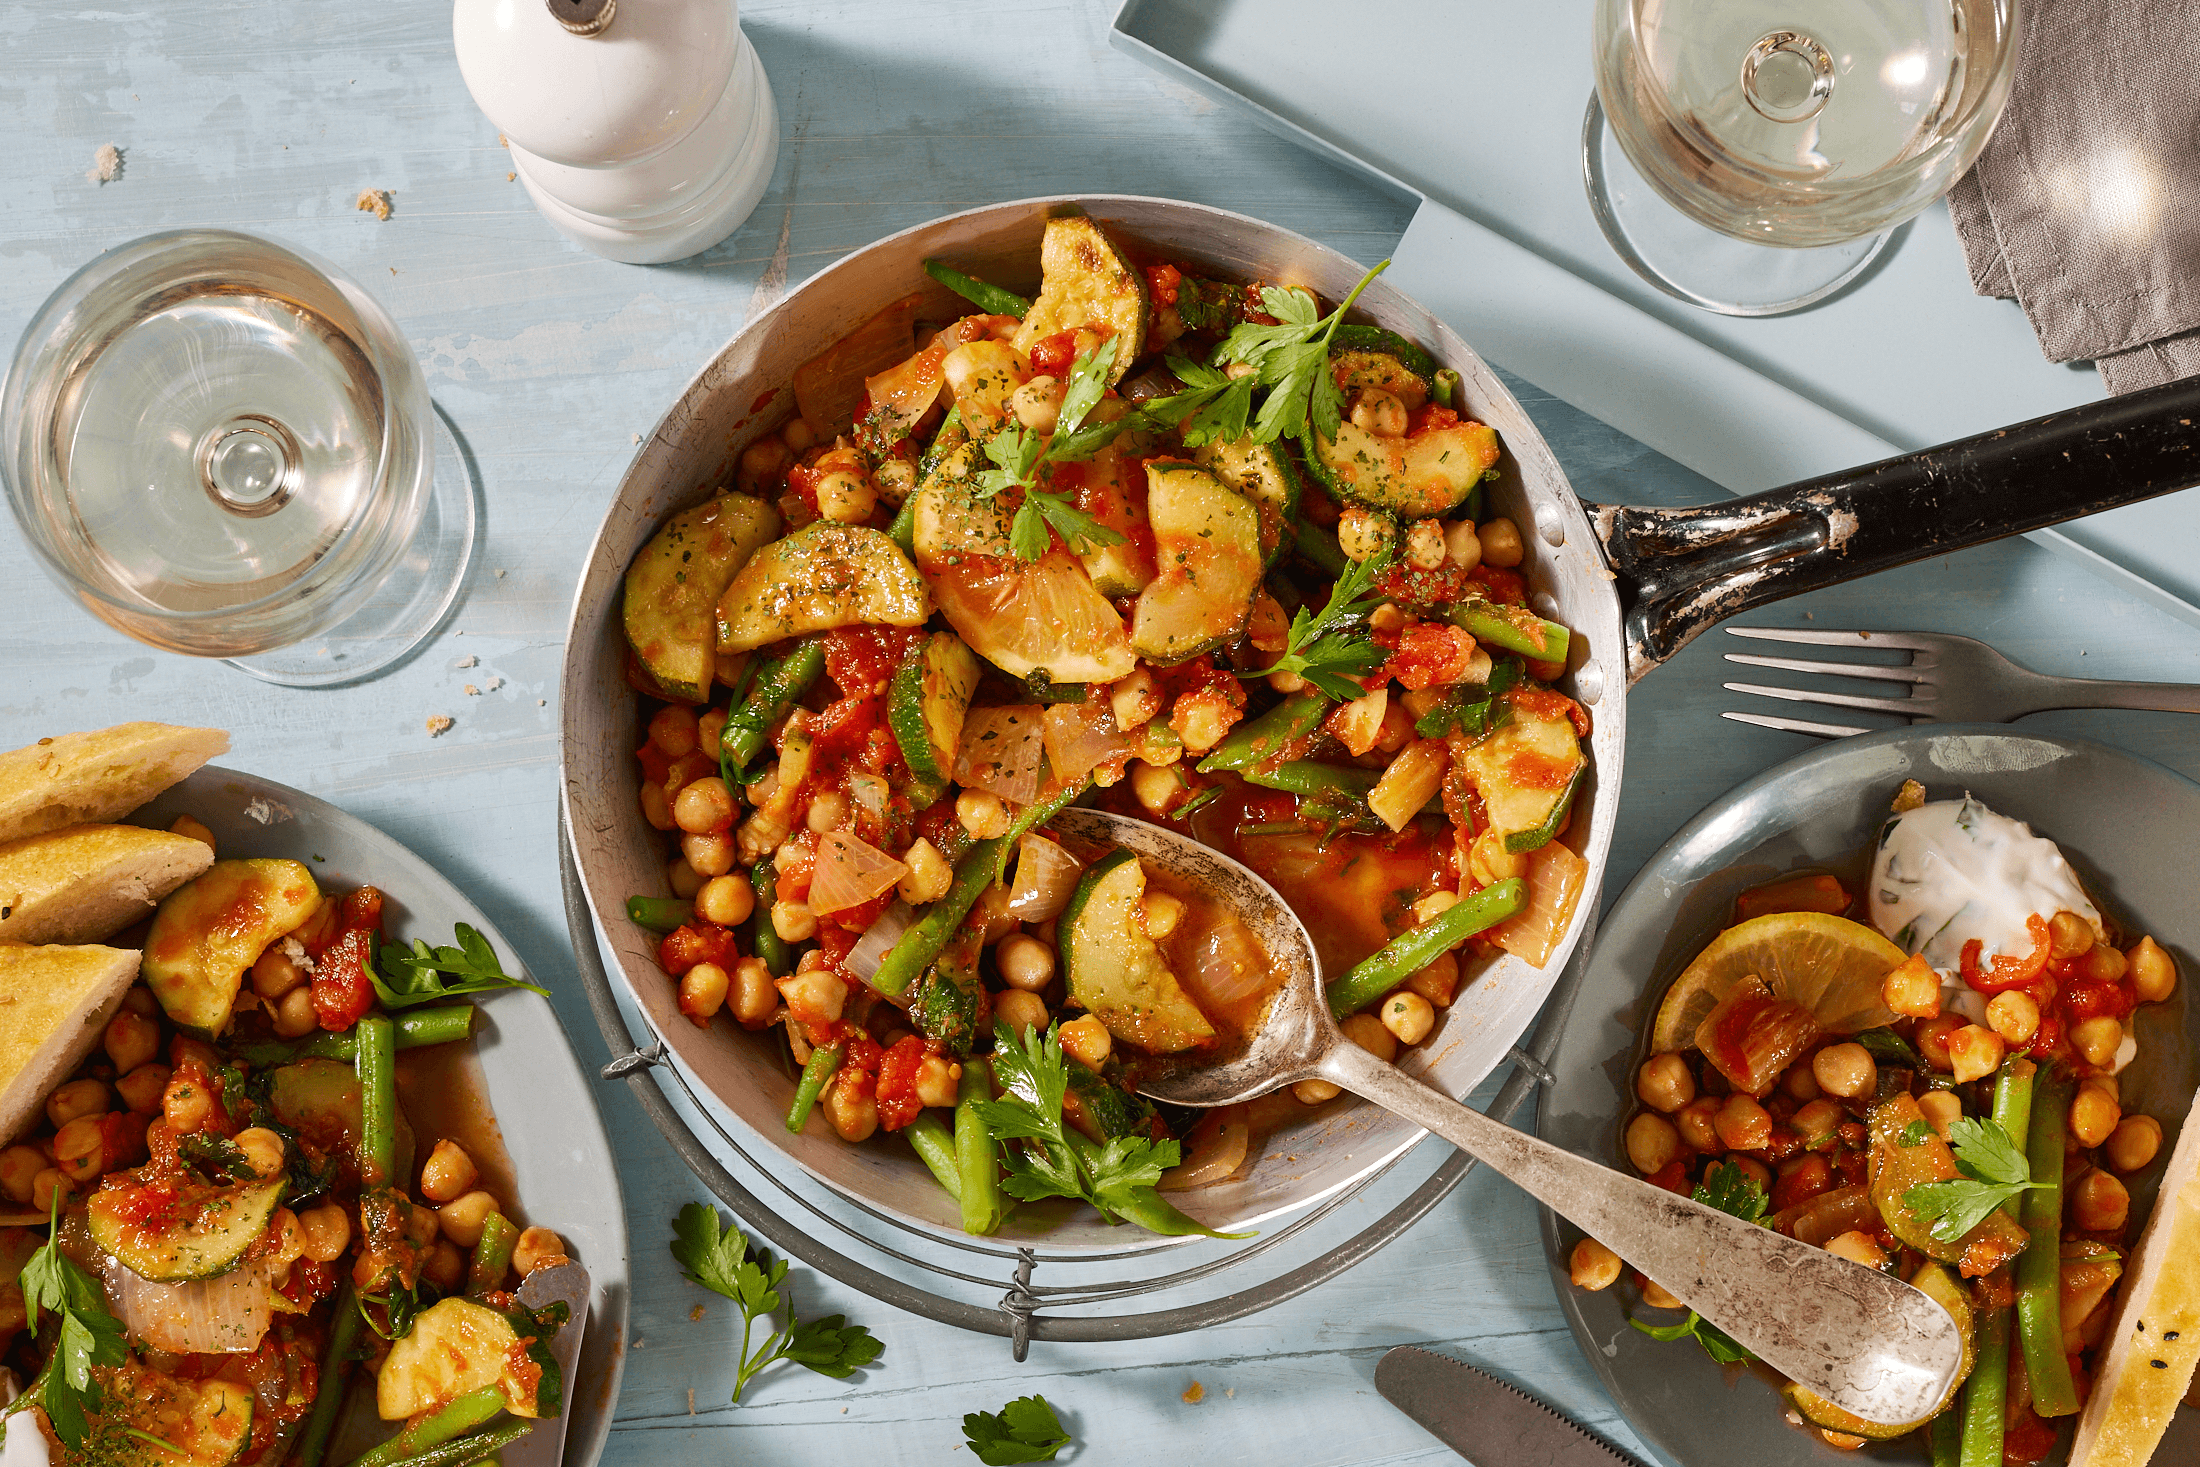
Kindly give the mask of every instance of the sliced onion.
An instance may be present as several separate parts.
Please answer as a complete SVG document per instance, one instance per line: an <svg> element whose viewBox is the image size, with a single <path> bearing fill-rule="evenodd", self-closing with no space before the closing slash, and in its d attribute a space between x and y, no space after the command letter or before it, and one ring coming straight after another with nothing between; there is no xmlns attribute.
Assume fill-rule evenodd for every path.
<svg viewBox="0 0 2200 1467"><path fill-rule="evenodd" d="M1867 1186L1856 1185L1831 1190L1773 1215L1770 1221L1775 1229L1812 1245L1822 1247L1835 1236L1852 1230L1876 1231L1883 1223Z"/></svg>
<svg viewBox="0 0 2200 1467"><path fill-rule="evenodd" d="M993 706L969 709L963 727L952 778L959 784L986 790L1015 805L1029 804L1036 796L1039 788L1039 763L1042 752L1042 709L1036 704Z"/></svg>
<svg viewBox="0 0 2200 1467"><path fill-rule="evenodd" d="M878 776L865 773L851 773L847 778L847 788L852 803L875 819L882 820L890 793L887 781Z"/></svg>
<svg viewBox="0 0 2200 1467"><path fill-rule="evenodd" d="M1555 840L1529 855L1526 878L1527 902L1520 912L1489 930L1486 936L1499 947L1539 968L1545 965L1556 947L1586 885L1587 863L1569 848Z"/></svg>
<svg viewBox="0 0 2200 1467"><path fill-rule="evenodd" d="M866 982L876 973L886 955L905 933L915 916L914 908L898 897L857 941L843 961L843 966L854 976Z"/></svg>
<svg viewBox="0 0 2200 1467"><path fill-rule="evenodd" d="M1210 908L1190 942L1172 938L1171 951L1182 987L1204 1013L1212 1015L1236 1016L1273 986L1274 978L1264 952L1245 924L1227 912Z"/></svg>
<svg viewBox="0 0 2200 1467"><path fill-rule="evenodd" d="M1058 915L1065 908L1083 872L1080 863L1055 841L1033 833L1022 840L1016 865L1014 884L1006 909L1017 921L1042 922Z"/></svg>
<svg viewBox="0 0 2200 1467"><path fill-rule="evenodd" d="M833 831L819 836L816 863L807 902L813 912L824 915L861 905L894 886L907 873L908 866L845 831Z"/></svg>
<svg viewBox="0 0 2200 1467"><path fill-rule="evenodd" d="M1446 743L1439 739L1422 739L1406 745L1391 761L1367 797L1370 810L1394 832L1403 831L1425 805L1438 794L1450 760Z"/></svg>
<svg viewBox="0 0 2200 1467"><path fill-rule="evenodd" d="M132 1339L175 1353L240 1354L256 1351L270 1326L273 1294L264 1264L254 1264L213 1278L180 1283L163 1283L145 1279L110 1256L102 1260L101 1271L115 1313Z"/></svg>
<svg viewBox="0 0 2200 1467"><path fill-rule="evenodd" d="M1242 1165L1250 1148L1250 1107L1241 1104L1218 1108L1204 1117L1187 1138L1187 1157L1179 1166L1164 1171L1158 1190L1175 1191L1209 1185L1226 1179Z"/></svg>
<svg viewBox="0 0 2200 1467"><path fill-rule="evenodd" d="M914 294L891 303L796 370L791 383L800 414L816 433L828 437L849 428L865 390L865 379L908 357L914 344L914 327L925 297Z"/></svg>
<svg viewBox="0 0 2200 1467"><path fill-rule="evenodd" d="M1132 755L1140 745L1141 738L1119 731L1110 705L1095 698L1083 704L1058 704L1047 707L1042 715L1044 747L1049 764L1058 780L1077 781L1099 766Z"/></svg>

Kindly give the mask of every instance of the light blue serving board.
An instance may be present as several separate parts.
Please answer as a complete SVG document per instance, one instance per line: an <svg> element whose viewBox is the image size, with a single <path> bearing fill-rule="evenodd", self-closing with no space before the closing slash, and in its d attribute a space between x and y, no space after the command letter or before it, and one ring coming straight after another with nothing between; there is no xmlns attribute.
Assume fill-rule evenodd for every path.
<svg viewBox="0 0 2200 1467"><path fill-rule="evenodd" d="M1975 296L1946 207L1937 204L1903 228L1859 284L1814 308L1769 320L1715 316L1667 297L1635 276L1602 239L1582 188L1581 131L1591 77L1591 0L1359 0L1345 12L1310 0L1124 0L1109 37L1117 47L1292 140L1421 201L1396 253L1388 279L1445 318L1486 357L1736 493L1747 493L2021 421L2100 398L2100 378L2088 367L2048 363L2015 303ZM2190 622L2200 624L2200 499L2188 493L2096 516L2029 537Z"/></svg>

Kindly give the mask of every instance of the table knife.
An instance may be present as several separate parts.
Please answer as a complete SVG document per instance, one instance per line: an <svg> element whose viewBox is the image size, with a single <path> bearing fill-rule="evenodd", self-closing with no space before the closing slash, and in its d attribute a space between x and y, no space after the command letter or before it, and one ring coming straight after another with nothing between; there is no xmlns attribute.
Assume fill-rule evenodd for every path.
<svg viewBox="0 0 2200 1467"><path fill-rule="evenodd" d="M1476 1467L1640 1467L1636 1462L1540 1402L1492 1376L1446 1356L1412 1346L1399 1346L1388 1351L1378 1364L1374 1379L1379 1393Z"/></svg>

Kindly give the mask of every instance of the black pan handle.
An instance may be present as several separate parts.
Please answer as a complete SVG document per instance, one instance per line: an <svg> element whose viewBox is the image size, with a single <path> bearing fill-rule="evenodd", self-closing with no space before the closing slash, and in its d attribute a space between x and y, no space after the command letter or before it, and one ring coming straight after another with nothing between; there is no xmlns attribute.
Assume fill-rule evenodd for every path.
<svg viewBox="0 0 2200 1467"><path fill-rule="evenodd" d="M1717 622L1749 608L1985 542L2200 485L2200 376L1720 504L1672 509L1585 504L1617 582L1626 633L1630 683Z"/></svg>

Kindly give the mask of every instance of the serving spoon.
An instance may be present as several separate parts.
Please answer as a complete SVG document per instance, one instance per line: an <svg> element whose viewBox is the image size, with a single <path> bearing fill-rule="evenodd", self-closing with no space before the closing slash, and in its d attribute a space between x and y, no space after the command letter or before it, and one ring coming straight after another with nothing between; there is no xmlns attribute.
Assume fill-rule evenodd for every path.
<svg viewBox="0 0 2200 1467"><path fill-rule="evenodd" d="M1327 1005L1318 956L1302 923L1267 882L1240 863L1185 836L1130 817L1074 808L1055 817L1051 828L1076 839L1125 847L1224 904L1246 923L1284 977L1243 1047L1216 1060L1186 1059L1141 1074L1139 1092L1167 1103L1204 1108L1244 1102L1302 1080L1324 1080L1442 1136L1588 1232L1776 1370L1842 1409L1875 1424L1920 1422L1940 1407L1959 1368L1964 1343L1954 1319L1923 1292L1888 1275L1590 1161L1490 1119L1372 1055L1343 1036Z"/></svg>

